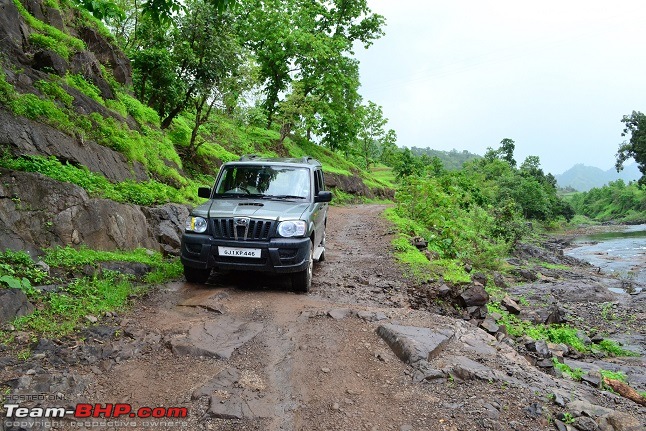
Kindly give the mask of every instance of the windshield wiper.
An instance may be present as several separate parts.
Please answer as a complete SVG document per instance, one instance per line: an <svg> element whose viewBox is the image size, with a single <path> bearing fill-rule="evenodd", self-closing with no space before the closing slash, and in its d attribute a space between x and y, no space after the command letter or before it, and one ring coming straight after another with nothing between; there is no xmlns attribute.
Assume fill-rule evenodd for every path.
<svg viewBox="0 0 646 431"><path fill-rule="evenodd" d="M217 198L260 198L264 196L265 195L260 194L238 193L217 193L213 195L213 196Z"/></svg>
<svg viewBox="0 0 646 431"><path fill-rule="evenodd" d="M263 195L264 198L273 199L306 199L306 197L294 195Z"/></svg>

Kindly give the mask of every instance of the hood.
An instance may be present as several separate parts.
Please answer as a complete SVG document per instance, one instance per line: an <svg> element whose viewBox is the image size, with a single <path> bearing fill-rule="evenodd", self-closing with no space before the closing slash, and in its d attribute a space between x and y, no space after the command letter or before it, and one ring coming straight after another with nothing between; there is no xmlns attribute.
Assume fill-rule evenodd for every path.
<svg viewBox="0 0 646 431"><path fill-rule="evenodd" d="M306 203L282 200L275 200L265 199L261 200L253 199L254 200L236 198L234 199L214 199L196 208L192 214L212 218L245 217L275 220L289 220L300 219L311 203Z"/></svg>

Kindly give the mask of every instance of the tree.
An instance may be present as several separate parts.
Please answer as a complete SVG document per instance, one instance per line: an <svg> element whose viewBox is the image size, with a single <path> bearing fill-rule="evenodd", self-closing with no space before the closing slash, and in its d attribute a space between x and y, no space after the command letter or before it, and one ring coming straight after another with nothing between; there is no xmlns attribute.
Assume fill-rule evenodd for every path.
<svg viewBox="0 0 646 431"><path fill-rule="evenodd" d="M623 117L622 122L626 125L621 135L623 137L630 135L630 139L621 144L616 155L616 162L615 166L618 172L623 169L623 163L632 157L636 162L642 175L639 181L640 185L646 185L646 115L637 111L633 111L631 115Z"/></svg>
<svg viewBox="0 0 646 431"><path fill-rule="evenodd" d="M505 138L500 141L501 146L496 150L494 150L490 147L487 148L487 151L484 156L485 160L490 161L494 159L500 159L506 161L512 168L516 167L516 162L514 158L515 142L511 139Z"/></svg>
<svg viewBox="0 0 646 431"><path fill-rule="evenodd" d="M210 0L192 0L184 3L183 13L176 18L176 25L169 27L160 26L145 16L136 28L137 43L130 50L134 73L134 91L139 99L155 109L160 115L162 128L168 128L178 115L188 109L193 109L196 115L190 150L195 151L197 129L207 121L215 105L233 97L242 91L239 75L245 59L232 28L232 15L226 12L220 12Z"/></svg>
<svg viewBox="0 0 646 431"><path fill-rule="evenodd" d="M309 111L302 118L307 135L315 134L321 137L321 142L333 149L347 151L357 134L356 111L361 101L358 91L359 85L358 61L351 57L355 42L362 42L366 47L382 34L383 16L371 13L366 0L241 0L240 17L237 21L238 32L245 45L255 54L259 69L259 77L265 98L263 102L268 121L267 128L271 127L283 98L296 89L308 103L307 108L314 108L314 116ZM296 88L295 82L301 83Z"/></svg>
<svg viewBox="0 0 646 431"><path fill-rule="evenodd" d="M358 116L360 120L360 127L357 138L357 151L363 160L365 169L369 170L371 163L378 157L381 144L386 135L384 128L388 120L384 118L382 108L374 102L369 101L367 105L360 106Z"/></svg>

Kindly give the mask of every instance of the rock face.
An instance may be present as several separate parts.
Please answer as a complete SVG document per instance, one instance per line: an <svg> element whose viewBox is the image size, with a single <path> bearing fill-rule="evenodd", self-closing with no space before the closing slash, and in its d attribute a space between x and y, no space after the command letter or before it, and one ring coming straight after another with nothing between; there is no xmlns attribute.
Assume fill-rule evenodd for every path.
<svg viewBox="0 0 646 431"><path fill-rule="evenodd" d="M372 190L364 184L362 180L357 176L349 176L331 173L325 173L325 184L327 188L339 188L352 195L363 196L370 198L378 197L391 199L394 198L394 190L388 189L379 189L375 191Z"/></svg>
<svg viewBox="0 0 646 431"><path fill-rule="evenodd" d="M11 249L21 249L34 252L43 247L78 245L84 244L89 247L102 250L129 249L141 247L168 252L175 252L179 246L177 240L183 229L183 216L188 214L188 208L172 204L150 209L130 204L123 204L104 199L90 198L84 189L72 184L59 182L39 174L0 170L0 250ZM154 212L154 217L146 218Z"/></svg>
<svg viewBox="0 0 646 431"><path fill-rule="evenodd" d="M0 289L0 324L6 323L11 321L17 317L26 315L31 313L34 309L33 305L28 300L25 294L21 290L15 289Z"/></svg>
<svg viewBox="0 0 646 431"><path fill-rule="evenodd" d="M30 155L55 156L60 160L68 161L73 164L86 166L90 171L101 174L111 181L118 182L129 179L143 181L149 179L144 167L137 162L133 164L129 163L123 154L90 141L79 141L49 126L21 117L15 117L8 112L0 109L0 147L6 148L14 155Z"/></svg>

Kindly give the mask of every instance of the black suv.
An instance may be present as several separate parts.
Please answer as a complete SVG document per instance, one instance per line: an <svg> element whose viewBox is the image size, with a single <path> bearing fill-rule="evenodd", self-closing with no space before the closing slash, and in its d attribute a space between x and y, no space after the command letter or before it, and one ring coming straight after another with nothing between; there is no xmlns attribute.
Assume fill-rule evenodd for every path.
<svg viewBox="0 0 646 431"><path fill-rule="evenodd" d="M206 283L212 269L223 270L258 271L291 274L293 289L307 293L311 285L313 262L325 260L325 231L328 205L332 197L331 192L325 190L324 179L321 164L311 157L295 158L262 158L255 156L242 156L239 161L226 163L221 167L213 189L199 187L198 196L210 199L193 210L186 223L181 246L181 258L187 282Z"/></svg>

